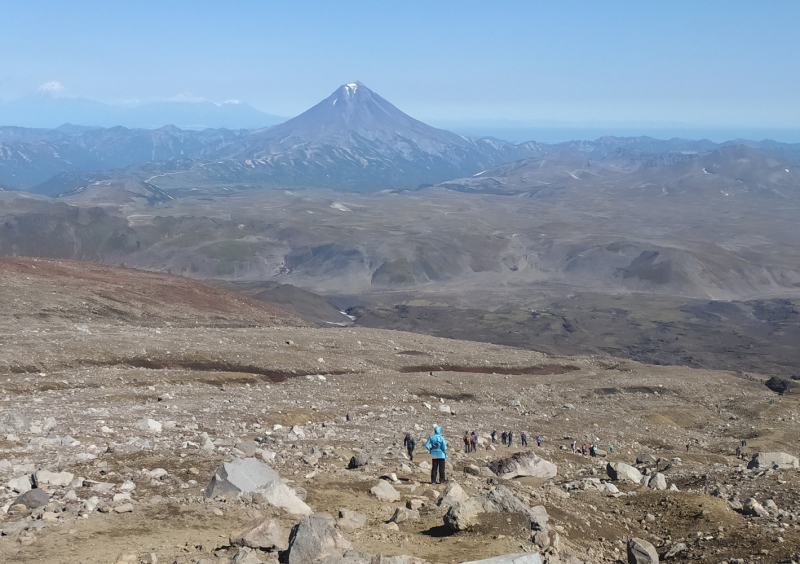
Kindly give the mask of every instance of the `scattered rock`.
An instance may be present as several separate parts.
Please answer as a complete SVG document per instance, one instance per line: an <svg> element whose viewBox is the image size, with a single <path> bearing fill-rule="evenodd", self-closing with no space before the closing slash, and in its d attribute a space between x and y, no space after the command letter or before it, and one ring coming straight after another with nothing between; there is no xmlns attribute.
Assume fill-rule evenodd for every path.
<svg viewBox="0 0 800 564"><path fill-rule="evenodd" d="M281 526L272 518L265 518L254 525L248 527L236 534L230 537L230 545L242 547L241 546L269 551L274 550L285 550L288 546L287 538Z"/></svg>
<svg viewBox="0 0 800 564"><path fill-rule="evenodd" d="M761 517L768 517L769 513L757 500L753 498L748 498L745 502L742 509L743 513L754 516Z"/></svg>
<svg viewBox="0 0 800 564"><path fill-rule="evenodd" d="M351 533L359 529L363 528L366 524L367 519L365 515L348 509L340 509L339 514L339 518L337 521L337 525L343 532Z"/></svg>
<svg viewBox="0 0 800 564"><path fill-rule="evenodd" d="M637 538L631 538L627 544L627 554L628 564L659 564L659 556L654 546L649 542L645 540Z"/></svg>
<svg viewBox="0 0 800 564"><path fill-rule="evenodd" d="M642 474L634 467L621 462L611 462L607 464L607 473L610 478L615 481L629 481L638 484L642 481Z"/></svg>
<svg viewBox="0 0 800 564"><path fill-rule="evenodd" d="M667 490L667 484L665 476L661 473L656 473L652 478L648 484L651 489L662 490Z"/></svg>
<svg viewBox="0 0 800 564"><path fill-rule="evenodd" d="M797 457L781 452L766 452L764 453L758 453L754 454L751 460L748 464L748 469L768 468L781 469L796 469L800 468L800 462Z"/></svg>
<svg viewBox="0 0 800 564"><path fill-rule="evenodd" d="M230 564L263 564L262 560L258 557L256 552L252 549L248 547L243 547L238 550L236 554L230 562Z"/></svg>
<svg viewBox="0 0 800 564"><path fill-rule="evenodd" d="M415 520L420 518L420 514L419 511L406 508L402 507L396 509L392 517L390 518L389 522L400 523L410 520Z"/></svg>
<svg viewBox="0 0 800 564"><path fill-rule="evenodd" d="M45 470L40 470L33 474L33 481L37 487L54 486L68 486L74 478L74 474L67 472L56 473Z"/></svg>
<svg viewBox="0 0 800 564"><path fill-rule="evenodd" d="M449 507L457 503L466 501L469 497L460 485L454 482L446 491L443 497L438 501L438 505L444 507Z"/></svg>
<svg viewBox="0 0 800 564"><path fill-rule="evenodd" d="M272 468L254 458L244 458L224 463L218 468L208 485L205 492L205 498L212 498L219 495L227 495L253 492L275 482L280 482L280 477Z"/></svg>
<svg viewBox="0 0 800 564"><path fill-rule="evenodd" d="M656 458L652 454L646 453L642 453L637 455L636 462L637 464L646 465L655 465L657 462Z"/></svg>
<svg viewBox="0 0 800 564"><path fill-rule="evenodd" d="M287 560L287 564L307 564L321 558L328 556L340 555L352 546L332 524L327 519L316 516L312 516L304 519L293 527L289 540L289 552Z"/></svg>
<svg viewBox="0 0 800 564"><path fill-rule="evenodd" d="M25 506L28 509L35 509L47 505L50 501L49 497L44 490L37 488L28 491L19 496L13 501L12 505L16 505L20 504Z"/></svg>
<svg viewBox="0 0 800 564"><path fill-rule="evenodd" d="M465 562L462 564L542 564L541 556L537 553L518 553L514 554L508 554L482 560Z"/></svg>
<svg viewBox="0 0 800 564"><path fill-rule="evenodd" d="M684 552L688 551L688 545L684 543L680 542L673 544L670 548L663 556L665 560L673 558Z"/></svg>
<svg viewBox="0 0 800 564"><path fill-rule="evenodd" d="M399 500L401 496L394 487L385 480L379 480L378 484L370 489L370 492L379 499L386 501L393 502Z"/></svg>
<svg viewBox="0 0 800 564"><path fill-rule="evenodd" d="M557 466L551 462L541 458L532 451L523 451L515 454L509 458L492 461L488 467L499 477L505 479L527 476L547 479L557 476Z"/></svg>

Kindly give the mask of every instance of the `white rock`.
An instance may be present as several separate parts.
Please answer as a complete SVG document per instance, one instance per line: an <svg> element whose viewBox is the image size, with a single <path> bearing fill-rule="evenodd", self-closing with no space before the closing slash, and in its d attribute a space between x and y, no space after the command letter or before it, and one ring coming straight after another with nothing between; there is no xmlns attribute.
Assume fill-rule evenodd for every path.
<svg viewBox="0 0 800 564"><path fill-rule="evenodd" d="M135 423L134 427L141 430L148 431L155 433L161 433L163 425L158 421L149 418L145 418Z"/></svg>

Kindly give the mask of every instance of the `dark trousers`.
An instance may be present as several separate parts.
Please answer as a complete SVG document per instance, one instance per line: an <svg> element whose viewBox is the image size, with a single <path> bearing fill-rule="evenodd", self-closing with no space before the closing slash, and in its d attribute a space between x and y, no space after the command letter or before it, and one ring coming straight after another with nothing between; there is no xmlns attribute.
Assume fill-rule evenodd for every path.
<svg viewBox="0 0 800 564"><path fill-rule="evenodd" d="M527 446L527 440L526 438L522 438L521 441L522 446Z"/></svg>
<svg viewBox="0 0 800 564"><path fill-rule="evenodd" d="M411 461L413 461L413 447L409 447L411 446L407 447L408 455Z"/></svg>
<svg viewBox="0 0 800 564"><path fill-rule="evenodd" d="M445 459L432 458L431 483L436 483L437 479L436 478L438 472L439 483L445 482Z"/></svg>

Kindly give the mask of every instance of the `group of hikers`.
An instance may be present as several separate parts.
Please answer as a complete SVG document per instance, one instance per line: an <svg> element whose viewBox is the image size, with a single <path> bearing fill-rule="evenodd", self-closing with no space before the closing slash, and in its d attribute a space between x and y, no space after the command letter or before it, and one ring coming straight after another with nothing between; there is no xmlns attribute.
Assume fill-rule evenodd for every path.
<svg viewBox="0 0 800 564"><path fill-rule="evenodd" d="M432 458L431 483L446 483L445 466L447 444L441 433L441 426L435 426L433 434L429 436L425 443L425 447L430 453ZM465 431L463 438L466 453L477 452L478 436L476 431ZM403 444L411 461L413 461L413 453L415 449L416 443L411 433L406 433ZM503 431L501 435L502 444L509 447L513 445L514 434L510 431ZM528 446L527 435L523 432L520 437L522 447ZM496 444L497 430L491 433L491 443ZM542 439L540 435L536 437L537 446L541 446Z"/></svg>

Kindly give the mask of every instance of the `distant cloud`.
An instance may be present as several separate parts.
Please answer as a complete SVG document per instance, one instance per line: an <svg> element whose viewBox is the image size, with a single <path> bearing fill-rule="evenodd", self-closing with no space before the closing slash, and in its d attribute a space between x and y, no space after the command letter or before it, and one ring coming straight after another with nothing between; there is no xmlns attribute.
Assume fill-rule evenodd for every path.
<svg viewBox="0 0 800 564"><path fill-rule="evenodd" d="M181 93L172 97L164 99L165 101L174 102L192 102L197 103L209 101L206 98L194 96L193 94L189 93Z"/></svg>
<svg viewBox="0 0 800 564"><path fill-rule="evenodd" d="M43 84L39 86L38 91L40 94L49 96L54 98L58 98L63 96L66 91L66 87L61 83L57 81L51 81Z"/></svg>
<svg viewBox="0 0 800 564"><path fill-rule="evenodd" d="M232 99L224 102L222 103L225 104L234 104L234 105L242 103L237 99Z"/></svg>

